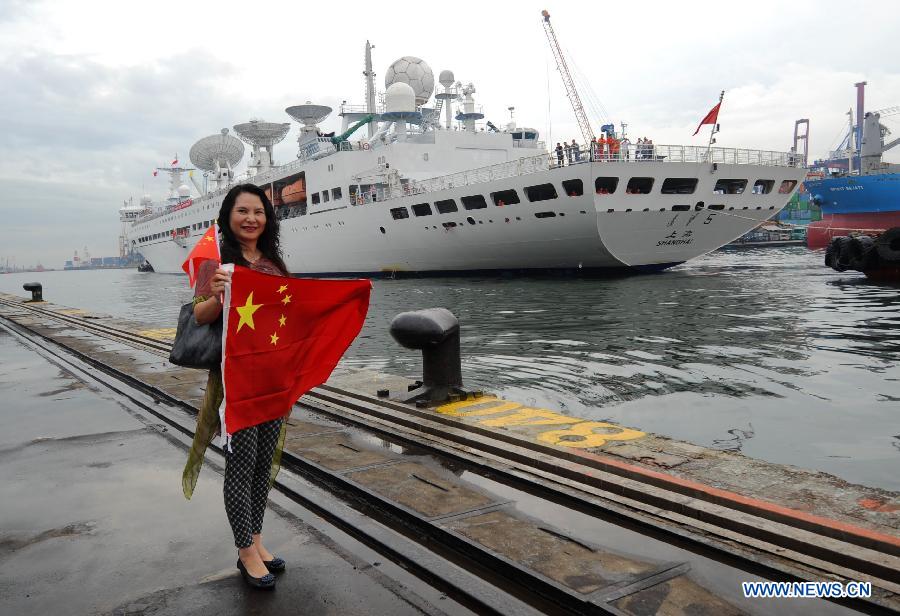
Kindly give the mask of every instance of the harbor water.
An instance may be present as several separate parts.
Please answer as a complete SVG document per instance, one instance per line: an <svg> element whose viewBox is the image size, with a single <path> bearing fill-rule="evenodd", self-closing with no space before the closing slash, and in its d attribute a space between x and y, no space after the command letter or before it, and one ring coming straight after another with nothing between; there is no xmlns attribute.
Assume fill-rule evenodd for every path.
<svg viewBox="0 0 900 616"><path fill-rule="evenodd" d="M466 386L589 419L606 420L714 448L733 450L768 461L832 473L851 482L900 491L900 287L870 284L860 273L836 273L822 266L822 253L791 247L716 252L660 274L607 279L509 278L467 278L375 280L367 324L345 358L347 365L409 376L421 375L421 358L393 342L387 330L393 315L406 310L442 306L458 314L462 329L463 376ZM23 282L41 281L47 301L135 320L154 328L174 328L180 304L191 298L185 276L142 274L132 269L2 274L0 291L25 296Z"/></svg>

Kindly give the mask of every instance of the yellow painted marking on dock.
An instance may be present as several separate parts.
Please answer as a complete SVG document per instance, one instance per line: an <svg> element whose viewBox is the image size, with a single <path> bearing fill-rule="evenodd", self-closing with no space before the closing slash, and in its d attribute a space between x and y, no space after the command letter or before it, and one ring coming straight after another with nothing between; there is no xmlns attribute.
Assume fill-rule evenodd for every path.
<svg viewBox="0 0 900 616"><path fill-rule="evenodd" d="M524 407L519 409L515 412L501 417L480 421L479 423L486 426L497 427L517 425L550 425L571 424L577 422L584 421L580 419L562 415L546 409L539 409Z"/></svg>
<svg viewBox="0 0 900 616"><path fill-rule="evenodd" d="M578 448L600 447L610 441L623 441L639 439L647 435L643 432L606 422L588 421L584 419L565 415L546 409L526 407L522 404L488 396L490 397L472 398L442 405L435 409L438 413L460 418L504 415L481 420L476 423L490 427L534 426L547 425L571 425L567 428L542 432L536 436L538 441L559 446Z"/></svg>
<svg viewBox="0 0 900 616"><path fill-rule="evenodd" d="M587 421L582 421L565 430L556 430L544 432L538 435L538 440L552 445L580 448L589 448L603 446L607 441L614 440L618 441L625 440L632 440L646 436L643 432L619 426L605 422ZM603 433L596 433L597 429L616 430L619 432Z"/></svg>
<svg viewBox="0 0 900 616"><path fill-rule="evenodd" d="M176 332L176 328L160 328L156 329L142 330L137 332L138 335L159 340L174 339Z"/></svg>
<svg viewBox="0 0 900 616"><path fill-rule="evenodd" d="M439 413L448 415L461 417L489 415L501 413L516 409L521 408L522 404L493 399L478 398L469 400L442 405L436 409ZM470 409L466 410L466 407L478 406L479 408Z"/></svg>
<svg viewBox="0 0 900 616"><path fill-rule="evenodd" d="M66 309L56 311L60 314L71 315L69 316L78 315L82 315L87 314L87 311L80 309Z"/></svg>

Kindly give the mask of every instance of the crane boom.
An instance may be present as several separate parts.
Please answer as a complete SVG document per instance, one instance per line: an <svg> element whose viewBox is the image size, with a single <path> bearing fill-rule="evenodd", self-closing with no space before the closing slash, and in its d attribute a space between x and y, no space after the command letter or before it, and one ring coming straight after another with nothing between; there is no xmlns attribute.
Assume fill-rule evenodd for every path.
<svg viewBox="0 0 900 616"><path fill-rule="evenodd" d="M550 21L549 11L542 10L543 24L551 49L553 53L568 96L583 136L587 143L593 142L595 137L570 72Z"/></svg>

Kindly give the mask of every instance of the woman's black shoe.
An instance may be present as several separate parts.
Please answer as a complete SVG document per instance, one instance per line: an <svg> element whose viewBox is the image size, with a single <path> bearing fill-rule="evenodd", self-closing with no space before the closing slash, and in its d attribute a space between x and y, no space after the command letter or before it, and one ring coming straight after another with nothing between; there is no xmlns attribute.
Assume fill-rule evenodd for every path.
<svg viewBox="0 0 900 616"><path fill-rule="evenodd" d="M237 560L237 567L240 571L245 582L252 587L263 589L274 589L275 585L275 577L271 572L259 578L254 577L249 574L241 561Z"/></svg>
<svg viewBox="0 0 900 616"><path fill-rule="evenodd" d="M273 557L273 559L269 561L263 561L263 563L271 573L282 572L286 569L286 562L281 558L277 557Z"/></svg>

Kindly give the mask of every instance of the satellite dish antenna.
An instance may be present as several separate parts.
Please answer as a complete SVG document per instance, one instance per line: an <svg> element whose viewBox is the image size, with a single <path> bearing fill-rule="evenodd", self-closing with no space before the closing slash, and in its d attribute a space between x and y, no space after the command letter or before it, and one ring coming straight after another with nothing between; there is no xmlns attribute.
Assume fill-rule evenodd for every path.
<svg viewBox="0 0 900 616"><path fill-rule="evenodd" d="M333 109L329 106L313 104L310 100L304 104L291 106L285 109L286 113L294 119L302 124L300 135L298 137L298 143L302 149L304 144L312 141L316 141L320 132L317 125L323 121L332 113Z"/></svg>
<svg viewBox="0 0 900 616"><path fill-rule="evenodd" d="M213 180L216 189L226 186L232 182L234 176L233 168L242 158L244 154L244 146L240 140L228 134L229 130L224 127L219 134L213 135L200 139L191 147L189 155L191 162L198 168L213 174Z"/></svg>
<svg viewBox="0 0 900 616"><path fill-rule="evenodd" d="M253 119L246 123L238 124L233 127L241 140L253 147L251 158L248 168L254 170L254 175L274 166L273 146L284 139L290 128L290 123L274 123Z"/></svg>
<svg viewBox="0 0 900 616"><path fill-rule="evenodd" d="M445 128L450 131L452 114L451 109L452 105L451 101L458 98L458 91L454 89L455 77L451 70L442 70L439 76L439 82L445 91L435 94L435 98L437 102L436 112L438 112L443 108L445 112Z"/></svg>

